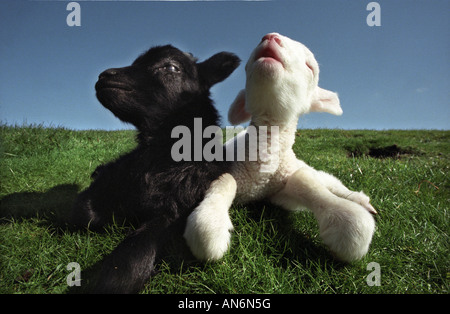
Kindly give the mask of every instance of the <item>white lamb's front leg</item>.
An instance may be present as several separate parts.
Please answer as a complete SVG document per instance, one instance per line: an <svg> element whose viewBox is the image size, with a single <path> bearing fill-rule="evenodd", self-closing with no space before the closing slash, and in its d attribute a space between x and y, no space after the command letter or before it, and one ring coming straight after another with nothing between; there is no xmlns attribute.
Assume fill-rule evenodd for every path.
<svg viewBox="0 0 450 314"><path fill-rule="evenodd" d="M231 234L233 227L232 223L229 217L228 211L235 197L237 186L234 178L230 174L226 173L212 183L203 200L199 205L188 217L185 231L183 235L194 256L200 260L217 260L223 257L230 244Z"/></svg>
<svg viewBox="0 0 450 314"><path fill-rule="evenodd" d="M347 188L341 181L332 175L328 173L321 171L317 171L317 177L320 182L325 186L334 194L338 196L349 200L357 203L361 205L369 212L373 214L378 214L374 208L370 203L370 198L362 191L358 192L352 191Z"/></svg>
<svg viewBox="0 0 450 314"><path fill-rule="evenodd" d="M375 223L371 214L362 206L354 202L338 196L332 193L317 177L317 171L308 167L304 167L296 171L288 180L284 189L271 199L273 202L291 210L302 207L310 209L314 214L319 224L320 234L323 241L336 256L343 261L350 262L361 258L367 253L375 228Z"/></svg>

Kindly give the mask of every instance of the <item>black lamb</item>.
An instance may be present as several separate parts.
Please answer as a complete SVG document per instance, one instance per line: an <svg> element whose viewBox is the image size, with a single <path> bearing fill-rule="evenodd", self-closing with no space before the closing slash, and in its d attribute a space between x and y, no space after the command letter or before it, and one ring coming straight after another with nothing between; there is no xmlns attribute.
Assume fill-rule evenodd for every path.
<svg viewBox="0 0 450 314"><path fill-rule="evenodd" d="M239 57L227 52L221 52L200 63L190 54L181 51L172 45L153 47L135 60L131 66L106 70L100 75L95 87L98 100L121 120L133 124L137 129L137 147L117 160L98 167L92 175L94 180L90 186L78 195L72 211L71 220L76 226L99 230L113 219L126 219L138 227L124 239L103 262L97 282L90 292L103 293L135 293L141 290L154 271L155 263L162 257L160 252L169 241L183 232L187 217L200 203L211 183L229 170L229 161L195 161L193 148L190 158L174 162L172 147L180 138L172 138L172 130L178 126L186 126L194 135L194 119L200 118L202 130L209 126L219 126L219 115L210 97L210 88L215 84L224 80L236 69L240 62ZM202 148L210 139L201 138ZM195 139L192 135L190 147L194 148Z"/></svg>

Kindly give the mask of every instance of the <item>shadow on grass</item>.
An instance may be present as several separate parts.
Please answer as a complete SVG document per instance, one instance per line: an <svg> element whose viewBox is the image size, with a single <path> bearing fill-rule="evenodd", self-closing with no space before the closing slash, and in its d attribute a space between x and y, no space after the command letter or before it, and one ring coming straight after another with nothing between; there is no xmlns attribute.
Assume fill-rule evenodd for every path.
<svg viewBox="0 0 450 314"><path fill-rule="evenodd" d="M295 222L295 213L287 211L273 204L265 202L258 202L247 205L249 219L263 223L270 222L274 229L266 228L269 232L273 232L279 239L278 248L278 252L267 251L267 256L276 253L282 254L281 263L280 265L285 268L293 261L300 265L305 266L311 261L315 261L319 265L332 264L335 269L339 269L348 265L335 259L325 246L319 244L311 238L309 234L301 232ZM286 248L285 243L289 243ZM264 208L263 212L260 208Z"/></svg>
<svg viewBox="0 0 450 314"><path fill-rule="evenodd" d="M62 184L54 187L45 192L30 192L14 193L6 196L0 199L0 223L4 223L8 219L26 219L38 217L44 218L55 227L60 228L65 228L66 222L73 204L78 192L78 186L73 184Z"/></svg>
<svg viewBox="0 0 450 314"><path fill-rule="evenodd" d="M247 211L245 219L251 223L270 223L275 228L266 228L266 232L277 232L271 240L266 240L272 242L275 236L280 238L278 244L268 243L265 253L268 257L274 254L281 255L279 259L281 267L286 268L294 261L299 265L307 267L308 261L314 260L319 265L332 264L334 268L339 268L345 265L335 260L323 246L318 245L308 235L296 230L291 214L269 203L259 202L246 205ZM71 184L57 185L45 192L31 192L13 193L0 199L0 223L8 223L8 219L19 219L43 218L42 224L47 224L62 232L69 232L76 231L68 227L67 219L79 189L78 185ZM202 263L195 260L181 235L174 240L164 249L164 261L170 273L179 273L181 267L197 266ZM97 280L104 258L83 270L83 283L81 287L70 287L65 293L86 293L96 286ZM288 250L282 243L289 243Z"/></svg>
<svg viewBox="0 0 450 314"><path fill-rule="evenodd" d="M79 186L72 184L62 184L54 187L44 192L25 192L13 193L0 199L0 224L9 224L12 218L17 221L39 218L39 225L49 226L56 231L55 235L67 232L71 233L76 232L83 232L87 233L92 232L85 229L72 226L68 220L73 205L79 191ZM194 264L197 263L184 242L180 234L162 250L162 255L168 256L163 260L170 265L171 270L175 271L187 261ZM71 294L88 293L96 286L98 278L104 259L106 255L98 261L87 268L82 270L83 274L82 278L83 282L81 287L69 287L65 292ZM127 233L134 228L125 222L123 227L118 226L119 232ZM107 232L117 228L113 226L106 225L104 231Z"/></svg>

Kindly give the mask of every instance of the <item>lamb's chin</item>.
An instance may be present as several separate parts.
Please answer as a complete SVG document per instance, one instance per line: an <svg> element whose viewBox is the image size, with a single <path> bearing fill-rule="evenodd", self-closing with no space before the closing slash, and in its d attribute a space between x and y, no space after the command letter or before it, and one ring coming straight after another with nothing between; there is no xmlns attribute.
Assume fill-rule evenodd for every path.
<svg viewBox="0 0 450 314"><path fill-rule="evenodd" d="M253 63L253 73L259 76L265 77L265 78L269 77L270 78L277 79L281 73L284 69L283 64L279 61L273 58L269 57L262 57L258 59Z"/></svg>

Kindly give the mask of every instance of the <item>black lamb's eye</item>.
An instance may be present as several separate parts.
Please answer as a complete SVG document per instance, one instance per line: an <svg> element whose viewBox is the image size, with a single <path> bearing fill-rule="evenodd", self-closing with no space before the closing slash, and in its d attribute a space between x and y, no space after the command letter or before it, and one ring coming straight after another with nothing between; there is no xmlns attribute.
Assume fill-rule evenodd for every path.
<svg viewBox="0 0 450 314"><path fill-rule="evenodd" d="M167 64L169 65L164 66L164 70L169 71L167 72L179 73L180 71L180 69L176 66L172 64Z"/></svg>

